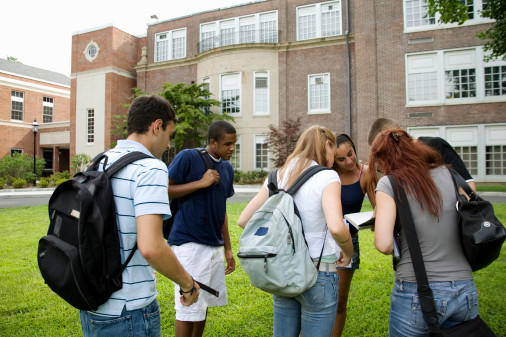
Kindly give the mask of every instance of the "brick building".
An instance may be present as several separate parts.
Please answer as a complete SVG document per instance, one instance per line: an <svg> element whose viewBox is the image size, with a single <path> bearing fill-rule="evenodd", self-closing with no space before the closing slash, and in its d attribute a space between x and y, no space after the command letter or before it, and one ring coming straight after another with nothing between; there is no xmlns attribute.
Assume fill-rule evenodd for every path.
<svg viewBox="0 0 506 337"><path fill-rule="evenodd" d="M70 120L70 78L62 74L3 59L0 59L0 157L11 155L15 152L26 153L33 156L35 139L35 155L44 158L46 162L44 174L48 175L58 171L69 170ZM35 119L38 124L38 130L34 140L33 125Z"/></svg>
<svg viewBox="0 0 506 337"><path fill-rule="evenodd" d="M477 181L506 181L506 61L483 62L483 42L475 35L492 23L481 18L478 12L487 4L485 0L468 1L470 19L463 25L439 25L436 18L428 17L426 0L364 1L264 0L231 7L198 13L149 25L145 36L136 37L111 26L95 28L73 34L71 90L71 153L87 153L92 155L106 148L115 140L110 132L112 116L126 112L121 103L128 103L134 86L151 93L160 92L164 82L205 83L214 97L223 103L214 112L233 115L238 135L237 150L232 160L234 167L243 170L268 169L272 166L266 142L270 124L277 125L286 120L301 117L304 127L318 123L336 132L347 132L356 141L360 159L367 160L367 135L369 127L377 117L393 118L415 136L438 135L448 140L461 155Z"/></svg>

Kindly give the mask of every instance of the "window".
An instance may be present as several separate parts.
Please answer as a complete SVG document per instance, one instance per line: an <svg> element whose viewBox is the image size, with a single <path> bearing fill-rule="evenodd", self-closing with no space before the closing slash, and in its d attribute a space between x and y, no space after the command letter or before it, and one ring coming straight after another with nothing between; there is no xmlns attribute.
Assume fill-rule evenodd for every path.
<svg viewBox="0 0 506 337"><path fill-rule="evenodd" d="M254 88L254 115L269 115L269 78L267 72L255 72L254 75L255 79Z"/></svg>
<svg viewBox="0 0 506 337"><path fill-rule="evenodd" d="M52 97L48 97L44 96L43 99L43 123L49 123L53 122L53 116L54 102Z"/></svg>
<svg viewBox="0 0 506 337"><path fill-rule="evenodd" d="M230 162L234 170L238 170L241 169L241 146L240 142L241 138L240 136L237 136L237 140L235 144L235 150L230 160Z"/></svg>
<svg viewBox="0 0 506 337"><path fill-rule="evenodd" d="M249 17L241 18L240 17L239 22L240 42L241 44L250 43L254 43L255 39L255 19L254 15Z"/></svg>
<svg viewBox="0 0 506 337"><path fill-rule="evenodd" d="M269 13L260 15L260 43L278 43L277 20L277 13Z"/></svg>
<svg viewBox="0 0 506 337"><path fill-rule="evenodd" d="M48 150L44 149L43 152L43 157L45 161L44 171L51 171L52 173L53 167L53 150Z"/></svg>
<svg viewBox="0 0 506 337"><path fill-rule="evenodd" d="M203 90L207 90L210 94L210 78L208 77L204 78L203 78L202 82L203 84L202 88ZM207 115L211 113L211 111L210 106L205 106L203 109L204 113ZM205 96L202 98L207 100L211 98L210 97L209 94L208 96Z"/></svg>
<svg viewBox="0 0 506 337"><path fill-rule="evenodd" d="M258 170L268 169L268 136L266 135L255 135L255 169Z"/></svg>
<svg viewBox="0 0 506 337"><path fill-rule="evenodd" d="M174 59L178 59L186 57L186 28L182 29L176 30L160 33L155 35L155 62L160 62Z"/></svg>
<svg viewBox="0 0 506 337"><path fill-rule="evenodd" d="M231 45L235 43L235 32L234 21L232 20L230 21L224 21L220 22L220 46L224 46Z"/></svg>
<svg viewBox="0 0 506 337"><path fill-rule="evenodd" d="M478 173L478 160L477 147L475 146L456 146L458 147L454 147L454 148L457 153L461 158L470 174L473 175L477 175Z"/></svg>
<svg viewBox="0 0 506 337"><path fill-rule="evenodd" d="M329 79L330 75L328 74L308 75L308 109L309 113L330 113L330 88Z"/></svg>
<svg viewBox="0 0 506 337"><path fill-rule="evenodd" d="M506 100L506 61L498 60L484 62L482 46L470 49L454 50L441 50L428 53L406 55L406 79L407 105L430 105L448 103L446 104L465 102L502 101Z"/></svg>
<svg viewBox="0 0 506 337"><path fill-rule="evenodd" d="M221 90L222 112L224 114L236 114L236 115L240 113L241 99L241 74L228 74L221 76Z"/></svg>
<svg viewBox="0 0 506 337"><path fill-rule="evenodd" d="M297 7L297 40L303 40L315 38L341 35L341 1L335 1L333 2L327 2L309 6Z"/></svg>
<svg viewBox="0 0 506 337"><path fill-rule="evenodd" d="M506 175L506 145L496 145L492 146L486 146L486 175Z"/></svg>
<svg viewBox="0 0 506 337"><path fill-rule="evenodd" d="M493 66L485 67L484 71L485 91L485 96L497 96L506 95L506 65L501 66Z"/></svg>
<svg viewBox="0 0 506 337"><path fill-rule="evenodd" d="M94 109L87 109L87 143L94 143Z"/></svg>
<svg viewBox="0 0 506 337"><path fill-rule="evenodd" d="M20 91L11 90L11 119L14 120L18 120L23 121L24 105L24 93Z"/></svg>
<svg viewBox="0 0 506 337"><path fill-rule="evenodd" d="M90 62L93 62L97 57L100 50L97 43L92 40L87 45L84 51L84 55L86 59Z"/></svg>
<svg viewBox="0 0 506 337"><path fill-rule="evenodd" d="M10 150L10 155L11 157L16 153L22 154L23 153L23 149L16 149L14 148Z"/></svg>
<svg viewBox="0 0 506 337"><path fill-rule="evenodd" d="M404 0L404 24L406 30L419 30L439 28L455 27L457 23L442 24L438 23L440 16L437 12L435 16L429 16L428 11L428 0ZM469 21L464 22L464 25L475 24L476 22L489 21L489 19L481 19L480 12L487 7L488 1L486 0L461 0L468 8L468 13Z"/></svg>
<svg viewBox="0 0 506 337"><path fill-rule="evenodd" d="M200 52L223 46L247 43L278 43L277 11L263 13L233 18L201 24L200 31Z"/></svg>

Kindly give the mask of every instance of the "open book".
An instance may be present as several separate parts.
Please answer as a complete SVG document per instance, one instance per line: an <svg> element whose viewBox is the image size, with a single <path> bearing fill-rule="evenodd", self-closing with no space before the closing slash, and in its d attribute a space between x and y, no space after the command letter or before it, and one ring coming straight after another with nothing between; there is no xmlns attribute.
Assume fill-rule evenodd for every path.
<svg viewBox="0 0 506 337"><path fill-rule="evenodd" d="M358 230L370 228L374 224L375 220L373 216L373 211L370 211L366 212L362 212L346 214L344 218Z"/></svg>

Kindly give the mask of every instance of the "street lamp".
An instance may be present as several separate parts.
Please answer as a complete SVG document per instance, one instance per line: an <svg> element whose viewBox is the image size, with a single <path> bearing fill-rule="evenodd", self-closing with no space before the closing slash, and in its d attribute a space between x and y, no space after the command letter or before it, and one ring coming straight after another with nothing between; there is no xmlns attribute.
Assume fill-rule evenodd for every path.
<svg viewBox="0 0 506 337"><path fill-rule="evenodd" d="M39 124L36 122L36 118L35 118L32 124L33 128L34 142L34 147L33 156L34 162L33 169L34 177L33 186L36 186L36 177L37 179L36 170L36 137L38 130L38 128L37 128Z"/></svg>

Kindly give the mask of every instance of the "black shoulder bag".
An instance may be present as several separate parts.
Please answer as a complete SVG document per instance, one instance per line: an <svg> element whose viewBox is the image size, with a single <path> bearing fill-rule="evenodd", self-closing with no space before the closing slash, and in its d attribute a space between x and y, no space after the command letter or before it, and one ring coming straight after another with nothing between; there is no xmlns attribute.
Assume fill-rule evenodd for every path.
<svg viewBox="0 0 506 337"><path fill-rule="evenodd" d="M429 285L422 255L409 204L405 193L402 188L397 188L395 180L390 174L388 177L391 183L394 194L394 198L397 208L397 213L400 217L400 221L404 229L413 265L418 287L417 291L424 319L428 325L428 336L433 337L463 337L495 337L495 335L488 325L478 316L477 317L450 328L441 328L439 322L432 291Z"/></svg>
<svg viewBox="0 0 506 337"><path fill-rule="evenodd" d="M462 246L466 257L473 271L479 270L487 266L499 257L502 245L506 237L506 231L503 225L495 216L492 204L488 201L475 194L459 173L450 168L457 196L457 207ZM458 187L462 188L470 198L469 200L463 195L459 194Z"/></svg>

